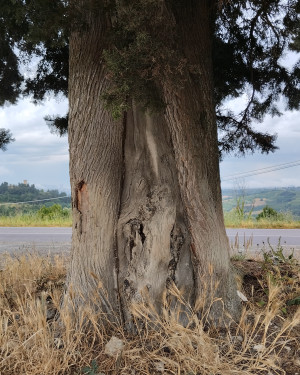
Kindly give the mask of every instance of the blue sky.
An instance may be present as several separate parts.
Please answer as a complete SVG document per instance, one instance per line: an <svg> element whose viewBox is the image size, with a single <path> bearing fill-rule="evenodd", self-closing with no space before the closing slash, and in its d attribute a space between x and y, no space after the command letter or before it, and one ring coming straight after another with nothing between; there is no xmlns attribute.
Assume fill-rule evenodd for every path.
<svg viewBox="0 0 300 375"><path fill-rule="evenodd" d="M6 152L0 151L0 183L4 181L15 184L25 179L40 188L48 189L55 188L64 191L69 191L68 156L68 144L67 137L60 138L56 135L51 133L43 118L47 114L65 114L67 110L67 101L63 98L60 102L52 98L47 100L43 105L34 105L27 99L20 101L18 105L12 105L0 108L0 127L11 129L16 141L9 146ZM247 155L243 157L226 156L220 166L222 179L226 179L227 176L293 161L300 159L300 111L285 111L282 117L276 118L266 117L263 123L255 125L262 130L278 134L277 145L281 148L274 153L267 155L262 155L258 152L253 155ZM300 186L300 165L292 168L285 169L237 180L223 181L222 188L234 188L236 184L242 183L246 188L261 187ZM242 105L243 99L236 103L230 105Z"/></svg>

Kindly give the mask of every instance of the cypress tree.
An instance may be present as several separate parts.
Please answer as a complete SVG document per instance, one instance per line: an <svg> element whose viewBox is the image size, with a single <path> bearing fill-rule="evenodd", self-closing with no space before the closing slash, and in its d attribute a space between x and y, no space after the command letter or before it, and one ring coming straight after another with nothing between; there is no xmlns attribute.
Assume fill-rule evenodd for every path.
<svg viewBox="0 0 300 375"><path fill-rule="evenodd" d="M235 151L241 153L257 149L265 153L276 150L276 136L253 129L253 121L262 121L266 114L281 115L277 105L279 98L284 97L288 109L299 109L300 87L299 61L290 71L281 64L282 58L290 48L299 51L299 0L210 1L206 0L101 0L77 1L47 0L8 0L0 2L0 30L3 47L0 54L1 102L15 103L20 96L29 95L37 102L43 101L47 93L68 95L70 106L69 114L64 118L47 118L60 135L68 129L70 149L70 168L73 214L72 254L65 303L71 299L76 308L87 301L110 315L119 315L128 327L132 326L131 305L148 297L159 312L166 292L171 308L174 285L199 315L208 307L211 319L220 319L223 304L234 317L239 315L239 305L223 220L219 170L219 153ZM248 97L244 110L239 113L226 110L226 101L246 93ZM36 74L29 77L21 73L32 59L39 59ZM92 303L96 289L98 300ZM97 288L100 280L104 288Z"/></svg>

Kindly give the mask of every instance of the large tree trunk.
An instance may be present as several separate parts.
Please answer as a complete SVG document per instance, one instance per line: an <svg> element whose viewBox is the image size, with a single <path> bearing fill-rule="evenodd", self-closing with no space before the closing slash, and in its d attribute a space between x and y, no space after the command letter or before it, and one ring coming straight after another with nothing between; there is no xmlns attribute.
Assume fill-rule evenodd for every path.
<svg viewBox="0 0 300 375"><path fill-rule="evenodd" d="M113 121L112 116L102 107L101 96L108 87L105 70L101 62L107 25L103 18L90 15L88 31L74 32L70 39L70 54L69 67L70 71L69 86L69 130L70 174L72 198L73 219L72 242L72 255L68 278L68 286L75 307L84 300L91 299L93 294L99 294L102 301L102 307L108 314L111 309L107 302L112 306L117 306L116 261L117 246L116 231L119 213L123 168L123 149L124 127L122 122ZM98 288L101 281L104 288Z"/></svg>
<svg viewBox="0 0 300 375"><path fill-rule="evenodd" d="M184 90L172 94L168 85L164 85L164 91L169 103L166 114L151 115L143 112L134 102L121 121L113 121L111 116L103 107L101 96L110 85L100 58L104 47L106 20L90 16L88 30L80 33L73 33L70 42L70 69L69 92L70 110L69 131L70 153L70 173L72 193L73 219L72 256L68 278L68 294L75 308L88 301L95 307L121 318L126 325L131 326L131 305L147 296L156 308L160 312L165 291L174 283L182 292L187 302L194 308L201 305L205 290L216 281L220 284L215 295L223 299L230 312L234 312L237 305L235 284L230 267L228 242L224 227L221 201L216 128L212 98L210 63L203 62L203 75L198 88L191 76ZM212 318L220 316L218 309L212 309Z"/></svg>
<svg viewBox="0 0 300 375"><path fill-rule="evenodd" d="M184 88L176 89L169 81L163 82L163 88L167 105L166 116L172 138L182 200L186 210L191 241L191 250L196 263L196 298L203 299L203 283L212 282L215 286L215 296L221 296L227 310L234 316L239 315L239 304L233 272L230 267L229 246L224 226L219 168L219 157L217 139L217 129L215 113L212 61L212 43L214 4L209 0L185 0L184 6L180 7L180 14L173 13L178 28L179 36L177 49L182 51L190 66L190 72L185 78ZM218 303L211 308L211 317L216 318L220 315L221 307Z"/></svg>

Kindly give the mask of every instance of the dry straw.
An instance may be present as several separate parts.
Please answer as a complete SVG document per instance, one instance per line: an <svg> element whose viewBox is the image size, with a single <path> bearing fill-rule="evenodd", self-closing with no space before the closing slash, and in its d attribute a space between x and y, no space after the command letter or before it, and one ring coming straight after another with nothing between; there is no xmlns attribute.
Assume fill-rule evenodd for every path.
<svg viewBox="0 0 300 375"><path fill-rule="evenodd" d="M17 257L2 256L0 278L0 373L4 375L27 374L25 375L98 374L151 375L155 374L204 375L292 374L286 366L286 358L289 351L291 360L290 369L295 369L299 364L299 333L300 313L299 309L294 309L293 315L286 316L282 313L284 282L274 282L274 277L265 277L264 286L268 291L268 297L263 307L258 307L254 300L254 296L248 295L249 302L245 303L240 321L236 322L227 319L227 324L220 329L209 324L207 317L210 306L217 301L212 296L210 301L198 301L197 311L202 309L201 318L182 298L181 293L174 285L169 288L162 302L162 309L159 313L145 295L144 302L131 306L136 329L134 334L126 332L121 324L107 321L103 325L103 315L96 313L87 303L75 316L70 309L61 309L61 298L63 294L66 270L64 257L43 257L36 254L28 254ZM112 336L119 338L125 344L122 350L116 357L105 354L105 346ZM299 280L294 279L293 292L299 293ZM183 314L187 317L185 325L180 324ZM94 299L93 306L98 302Z"/></svg>

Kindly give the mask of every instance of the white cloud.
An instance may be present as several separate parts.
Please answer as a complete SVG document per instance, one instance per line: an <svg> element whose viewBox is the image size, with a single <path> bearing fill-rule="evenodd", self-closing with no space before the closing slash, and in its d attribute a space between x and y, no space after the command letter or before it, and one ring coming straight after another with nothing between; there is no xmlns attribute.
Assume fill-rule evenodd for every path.
<svg viewBox="0 0 300 375"><path fill-rule="evenodd" d="M48 100L42 105L35 105L28 99L24 99L14 106L10 105L0 109L0 126L11 130L16 141L9 145L7 151L0 153L0 182L6 181L10 183L17 183L26 179L31 183L42 186L51 185L66 189L69 187L68 160L68 146L67 137L61 138L54 134L51 134L47 125L44 120L44 116L57 114L64 115L67 111L67 101L65 100L58 102L53 99Z"/></svg>
<svg viewBox="0 0 300 375"><path fill-rule="evenodd" d="M300 111L289 111L285 110L285 105L283 101L279 103L279 108L283 114L279 117L266 116L262 123L254 123L253 127L257 130L264 132L268 132L271 134L277 134L277 138L276 145L280 148L273 153L267 155L257 152L253 154L248 154L244 157L225 156L224 160L220 166L222 180L225 180L226 176L259 169L271 166L295 161L300 159ZM254 175L245 179L244 183L249 187L290 186L300 186L300 166L279 170L272 172L258 175ZM244 97L227 103L229 107L234 108L236 112L241 110L244 106L246 97ZM223 188L232 187L236 182L234 181L222 181Z"/></svg>
<svg viewBox="0 0 300 375"><path fill-rule="evenodd" d="M274 152L267 155L257 152L253 154L249 154L244 157L225 156L224 160L220 165L222 179L225 180L226 176L259 169L300 160L300 131L299 127L300 123L300 113L296 111L286 112L279 118L275 118L267 117L262 126L261 131L277 132L278 138L276 143L279 149ZM300 186L300 166L293 167L279 170L273 172L250 176L244 180L247 187L295 186ZM225 188L233 187L236 182L232 181L223 181L222 186Z"/></svg>
<svg viewBox="0 0 300 375"><path fill-rule="evenodd" d="M68 189L69 185L68 160L68 146L67 137L60 138L50 132L48 127L43 119L45 115L58 114L64 115L67 110L67 101L56 102L52 99L46 101L44 105L36 106L26 99L15 106L7 106L0 109L0 127L10 128L16 141L8 146L8 150L0 153L0 182L18 183L26 179L37 186ZM233 156L226 156L221 165L221 176L224 177L236 173L254 170L300 159L300 112L294 111L286 111L283 116L274 118L267 116L263 123L254 125L260 130L278 134L277 144L281 148L274 153L267 155L262 155L258 152L253 155L238 158ZM300 166L250 177L244 180L247 187L286 186L300 186ZM223 187L233 187L235 181L227 181L222 184ZM245 98L239 99L239 105L242 106Z"/></svg>

